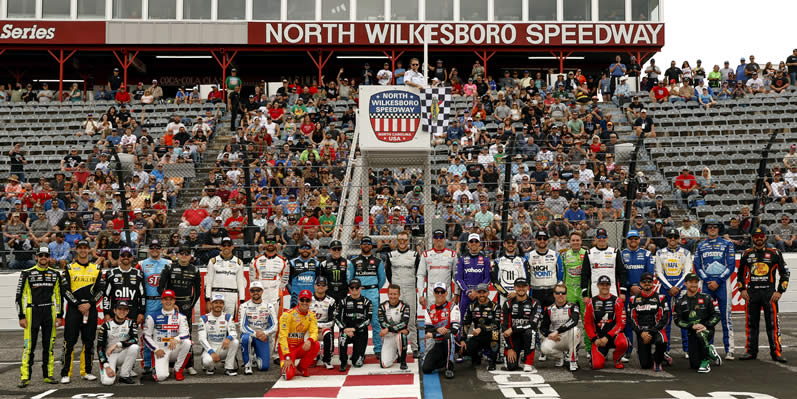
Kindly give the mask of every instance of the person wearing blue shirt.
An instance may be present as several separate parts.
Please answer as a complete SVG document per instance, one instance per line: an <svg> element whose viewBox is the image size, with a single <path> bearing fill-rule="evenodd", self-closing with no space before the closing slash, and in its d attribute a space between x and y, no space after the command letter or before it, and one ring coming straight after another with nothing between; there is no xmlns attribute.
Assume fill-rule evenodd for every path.
<svg viewBox="0 0 797 399"><path fill-rule="evenodd" d="M57 263L59 268L62 268L66 266L66 264L70 262L72 258L71 253L71 247L65 240L63 232L59 231L55 233L55 241L53 241L48 244L48 248L50 253L50 258L55 260Z"/></svg>
<svg viewBox="0 0 797 399"><path fill-rule="evenodd" d="M745 58L741 56L740 60L740 64L736 67L736 74L737 80L741 80L745 84L748 79L745 75L745 71L744 73L746 67Z"/></svg>
<svg viewBox="0 0 797 399"><path fill-rule="evenodd" d="M371 301L373 310L371 324L373 332L372 336L374 349L377 359L380 358L382 346L382 339L380 335L381 329L381 325L378 319L379 295L379 290L385 283L387 279L383 260L372 254L374 246L372 239L366 236L361 239L360 243L361 255L352 258L347 271L347 281L357 278L361 281L362 287L362 295L366 297Z"/></svg>
<svg viewBox="0 0 797 399"><path fill-rule="evenodd" d="M404 74L406 73L406 69L403 66L402 62L398 61L397 63L396 61L396 68L393 73L393 75L395 79L395 84L398 85L404 85Z"/></svg>
<svg viewBox="0 0 797 399"><path fill-rule="evenodd" d="M577 199L573 199L570 204L570 206L564 213L564 217L569 223L573 224L576 222L586 220L586 215L583 209L581 209Z"/></svg>
<svg viewBox="0 0 797 399"><path fill-rule="evenodd" d="M459 121L454 121L452 126L449 126L446 132L447 145L451 145L452 142L460 139L464 135L464 131L460 125Z"/></svg>
<svg viewBox="0 0 797 399"><path fill-rule="evenodd" d="M641 287L640 280L643 273L655 273L654 259L650 251L645 249L640 246L641 238L638 230L630 230L627 234L626 242L628 247L621 251L622 260L626 267L627 273L627 280L626 285L630 299L641 293ZM628 348L625 354L631 354L633 347L633 337L634 335L631 323L627 323L625 329L626 336L628 339ZM633 298L625 302L627 306L631 305Z"/></svg>
<svg viewBox="0 0 797 399"><path fill-rule="evenodd" d="M465 165L461 163L459 157L455 157L454 159L454 163L453 164L449 166L448 171L450 175L457 175L461 177L463 177L464 176L467 169Z"/></svg>
<svg viewBox="0 0 797 399"><path fill-rule="evenodd" d="M706 220L704 224L708 238L699 243L694 257L694 269L702 281L702 291L718 301L720 311L723 334L723 342L726 354L726 359L730 360L734 358L734 338L731 314L732 304L732 290L730 277L736 265L734 246L731 242L720 237L721 224L715 219L711 218Z"/></svg>
<svg viewBox="0 0 797 399"><path fill-rule="evenodd" d="M299 256L289 261L290 273L287 288L291 296L290 305L291 309L298 304L299 293L304 290L308 290L312 293L315 293L315 279L319 272L320 262L315 258L311 256L312 250L312 245L306 241L301 243L298 250Z"/></svg>

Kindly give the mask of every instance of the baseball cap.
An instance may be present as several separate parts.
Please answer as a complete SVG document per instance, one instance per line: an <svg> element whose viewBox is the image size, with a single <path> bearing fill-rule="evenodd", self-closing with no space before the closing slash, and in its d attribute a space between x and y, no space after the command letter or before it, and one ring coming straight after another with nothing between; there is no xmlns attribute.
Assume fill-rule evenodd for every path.
<svg viewBox="0 0 797 399"><path fill-rule="evenodd" d="M263 290L264 288L262 282L258 281L252 281L254 282L250 283L249 289L250 291L253 289L258 289Z"/></svg>
<svg viewBox="0 0 797 399"><path fill-rule="evenodd" d="M549 239L548 233L542 230L539 230L535 235L535 239L539 238L548 239Z"/></svg>
<svg viewBox="0 0 797 399"><path fill-rule="evenodd" d="M472 233L468 235L468 240L469 242L473 240L479 241L480 242L481 240L479 234L473 233Z"/></svg>
<svg viewBox="0 0 797 399"><path fill-rule="evenodd" d="M317 284L321 283L328 284L328 279L324 276L317 276L315 282Z"/></svg>
<svg viewBox="0 0 797 399"><path fill-rule="evenodd" d="M752 233L752 236L761 235L765 235L766 237L766 231L763 229L759 227L760 228L756 228Z"/></svg>
<svg viewBox="0 0 797 399"><path fill-rule="evenodd" d="M180 247L179 246L178 254L191 254L191 248L188 246L184 245Z"/></svg>
<svg viewBox="0 0 797 399"><path fill-rule="evenodd" d="M365 236L361 239L360 244L361 245L373 245L373 242L370 236Z"/></svg>
<svg viewBox="0 0 797 399"><path fill-rule="evenodd" d="M597 281L597 283L598 285L603 284L611 284L611 279L607 276L600 276Z"/></svg>
<svg viewBox="0 0 797 399"><path fill-rule="evenodd" d="M78 247L84 246L89 247L89 244L87 240L81 240L77 243L76 247L80 248Z"/></svg>
<svg viewBox="0 0 797 399"><path fill-rule="evenodd" d="M685 281L700 280L699 276L695 273L691 272L693 273L688 273L685 277Z"/></svg>
<svg viewBox="0 0 797 399"><path fill-rule="evenodd" d="M214 294L211 299L211 302L219 301L219 300L223 302L225 301L224 295L222 294L216 293L218 294Z"/></svg>
<svg viewBox="0 0 797 399"><path fill-rule="evenodd" d="M119 252L121 254L119 255L127 253L132 255L133 253L132 249L129 247L122 247Z"/></svg>
<svg viewBox="0 0 797 399"><path fill-rule="evenodd" d="M603 228L600 228L596 230L596 238L607 238L608 236L608 235L607 231Z"/></svg>
<svg viewBox="0 0 797 399"><path fill-rule="evenodd" d="M640 277L640 281L651 280L651 282L654 278L653 274L649 272L643 272Z"/></svg>
<svg viewBox="0 0 797 399"><path fill-rule="evenodd" d="M635 237L639 238L640 236L638 231L636 230L630 230L627 234L627 238Z"/></svg>
<svg viewBox="0 0 797 399"><path fill-rule="evenodd" d="M442 236L442 238L445 238L445 231L441 229L436 229L438 230L434 230L432 236L433 234L433 237L437 236L438 237Z"/></svg>
<svg viewBox="0 0 797 399"><path fill-rule="evenodd" d="M170 297L172 298L176 298L174 291L170 290L166 290L162 293L161 297L164 298Z"/></svg>
<svg viewBox="0 0 797 399"><path fill-rule="evenodd" d="M312 245L309 242L305 241L306 242L302 242L299 247L301 249L312 249Z"/></svg>
<svg viewBox="0 0 797 399"><path fill-rule="evenodd" d="M232 239L229 237L224 237L221 241L221 245L223 246L227 244L232 245Z"/></svg>
<svg viewBox="0 0 797 399"><path fill-rule="evenodd" d="M160 249L161 247L159 240L155 239L151 240L149 247L151 249Z"/></svg>
<svg viewBox="0 0 797 399"><path fill-rule="evenodd" d="M267 234L266 236L265 234L264 241L267 243L272 242L276 242L277 240L276 235L274 234Z"/></svg>
<svg viewBox="0 0 797 399"><path fill-rule="evenodd" d="M681 235L674 229L668 229L665 233L665 237L671 237L676 236L674 237L678 237Z"/></svg>
<svg viewBox="0 0 797 399"><path fill-rule="evenodd" d="M341 248L342 248L342 244L339 240L335 240L330 242L329 247L330 249Z"/></svg>
<svg viewBox="0 0 797 399"><path fill-rule="evenodd" d="M50 252L48 247L44 246L38 249L37 254L38 255L44 254L49 255Z"/></svg>
<svg viewBox="0 0 797 399"><path fill-rule="evenodd" d="M718 220L714 218L707 218L704 223L704 224L706 227L713 226L719 227L720 224Z"/></svg>
<svg viewBox="0 0 797 399"><path fill-rule="evenodd" d="M475 289L477 292L484 291L489 291L489 287L488 284L484 283L480 283L482 284L478 284Z"/></svg>
<svg viewBox="0 0 797 399"><path fill-rule="evenodd" d="M360 279L356 278L354 278L350 280L348 286L350 288L358 288L362 286Z"/></svg>
<svg viewBox="0 0 797 399"><path fill-rule="evenodd" d="M129 308L130 306L128 302L123 300L116 302L114 308L122 308L122 307L130 309Z"/></svg>
<svg viewBox="0 0 797 399"><path fill-rule="evenodd" d="M663 224L663 220L661 219L656 219L655 222L657 224Z"/></svg>
<svg viewBox="0 0 797 399"><path fill-rule="evenodd" d="M514 285L517 286L528 286L528 282L526 278L520 277L516 279L515 278Z"/></svg>
<svg viewBox="0 0 797 399"><path fill-rule="evenodd" d="M508 235L504 238L504 242L513 241L511 242L516 242L516 240L515 236L511 234L506 234Z"/></svg>
<svg viewBox="0 0 797 399"><path fill-rule="evenodd" d="M436 282L435 284L434 282L433 290L441 289L445 291L448 291L448 288L445 283L441 282Z"/></svg>

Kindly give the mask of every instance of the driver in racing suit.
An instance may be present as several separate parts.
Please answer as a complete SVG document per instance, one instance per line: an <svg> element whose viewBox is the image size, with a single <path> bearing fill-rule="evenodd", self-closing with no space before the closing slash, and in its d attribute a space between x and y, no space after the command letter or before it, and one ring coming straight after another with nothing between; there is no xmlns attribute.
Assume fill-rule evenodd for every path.
<svg viewBox="0 0 797 399"><path fill-rule="evenodd" d="M388 300L381 303L379 307L378 316L382 329L380 334L383 339L383 349L380 360L381 367L388 368L392 366L398 358L401 370L407 370L408 367L406 362L407 348L407 334L410 332L408 328L411 320L410 315L410 307L404 301L400 300L401 292L401 287L391 285L388 289Z"/></svg>
<svg viewBox="0 0 797 399"><path fill-rule="evenodd" d="M308 290L314 293L314 286L319 267L319 262L316 258L311 256L312 250L312 245L306 241L300 244L299 249L299 256L289 261L290 271L290 276L288 282L288 290L291 296L290 307L293 308L298 304L298 295L302 290Z"/></svg>
<svg viewBox="0 0 797 399"><path fill-rule="evenodd" d="M277 240L276 235L270 234L265 236L264 240L265 242L264 253L254 258L251 263L249 271L250 282L260 282L260 287L262 295L262 301L272 305L277 314L273 317L275 326L283 310L283 297L285 293L288 282L290 271L288 260L277 252ZM268 338L271 348L266 350L264 353L270 352L274 360L278 359L276 337L276 329L273 329ZM268 364L261 364L260 370L268 370ZM262 343L255 343L256 352ZM263 307L258 301L258 307ZM265 359L265 363L268 363L268 359ZM242 345L244 341L242 335ZM252 287L250 283L250 292Z"/></svg>
<svg viewBox="0 0 797 399"><path fill-rule="evenodd" d="M331 362L334 349L334 332L336 301L333 297L327 295L328 289L328 281L325 276L320 275L316 277L315 288L315 292L310 306L310 310L315 313L320 337L319 341L323 348L323 354L322 361L327 369L333 369Z"/></svg>
<svg viewBox="0 0 797 399"><path fill-rule="evenodd" d="M582 318L585 310L585 304L584 299L581 294L581 281L582 267L587 250L582 248L582 232L574 231L570 233L569 240L570 248L560 253L563 264L563 270L564 282L567 288L567 302L579 305L580 314ZM584 333L584 347L587 354L591 354L591 342L588 337Z"/></svg>
<svg viewBox="0 0 797 399"><path fill-rule="evenodd" d="M219 255L209 260L207 267L207 274L205 280L205 291L206 303L209 303L212 296L217 293L223 294L225 298L225 305L224 312L230 314L235 318L238 306L245 301L246 281L243 270L243 263L240 259L233 255L233 241L228 237L224 237L221 242L222 249Z"/></svg>
<svg viewBox="0 0 797 399"><path fill-rule="evenodd" d="M667 247L658 250L655 257L655 265L657 275L661 284L661 291L667 298L670 308L674 308L674 301L683 295L686 275L692 272L693 266L691 253L685 248L679 246L680 235L676 230L670 229L665 234L668 243ZM671 326L672 323L668 323L666 327L667 341L667 352L665 352L665 358L668 363L671 362L669 352L670 348ZM688 354L688 331L682 327L682 347L685 354Z"/></svg>
<svg viewBox="0 0 797 399"><path fill-rule="evenodd" d="M353 278L359 279L361 284L361 294L370 300L372 307L371 321L373 346L376 357L380 359L382 344L382 340L378 333L382 330L378 319L379 295L380 288L385 284L386 278L384 263L380 258L372 255L373 243L370 237L366 236L360 241L361 255L353 258L347 274L347 278L350 282Z"/></svg>
<svg viewBox="0 0 797 399"><path fill-rule="evenodd" d="M563 277L563 265L558 253L554 250L548 248L549 236L545 231L541 230L535 234L535 248L526 254L529 266L529 279L531 294L543 307L548 307L554 303L553 292L554 287Z"/></svg>
<svg viewBox="0 0 797 399"><path fill-rule="evenodd" d="M144 286L146 298L146 309L145 318L151 315L158 313L162 308L161 299L161 294L159 291L159 284L162 271L166 265L171 263L171 261L161 257L161 245L157 239L153 239L148 247L149 257L139 262L136 268L142 271L145 283ZM142 359L144 371L143 374L147 375L151 373L151 364L152 358L150 350L148 346L142 343Z"/></svg>
<svg viewBox="0 0 797 399"><path fill-rule="evenodd" d="M601 276L605 276L609 278L611 282L609 289L612 295L616 295L624 301L626 297L627 288L625 284L627 280L627 272L621 257L615 248L608 246L608 234L606 230L602 228L597 228L595 238L595 246L589 249L586 254L582 265L581 276L581 293L585 303L592 296L597 295L598 291L598 281Z"/></svg>
<svg viewBox="0 0 797 399"><path fill-rule="evenodd" d="M211 312L202 316L198 334L198 338L204 350L201 357L203 368L207 375L214 375L216 364L224 359L225 374L229 376L237 376L237 368L235 364L239 342L237 338L237 328L231 314L223 313L224 303L224 296L220 294L215 294L211 302Z"/></svg>
<svg viewBox="0 0 797 399"><path fill-rule="evenodd" d="M144 328L143 339L145 345L150 349L154 370L154 379L161 382L167 379L169 375L169 361L174 361L175 380L180 381L184 379L183 372L191 346L191 340L186 317L177 311L175 304L175 294L170 290L165 290L162 295L162 309L147 317Z"/></svg>
<svg viewBox="0 0 797 399"><path fill-rule="evenodd" d="M191 248L184 246L178 250L178 259L177 263L170 263L163 268L159 285L159 292L163 292L166 290L172 290L176 296L176 304L179 311L187 317L190 333L192 330L193 310L201 295L201 276L197 267L191 263ZM187 369L191 375L194 369L195 359L192 349L189 353L190 358Z"/></svg>
<svg viewBox="0 0 797 399"><path fill-rule="evenodd" d="M523 371L535 373L534 362L536 335L542 313L542 308L538 301L528 295L528 281L519 277L514 283L516 296L505 303L502 309L502 320L501 329L505 342L505 355L508 372L518 370L522 351L525 355Z"/></svg>
<svg viewBox="0 0 797 399"><path fill-rule="evenodd" d="M730 277L736 266L734 246L731 242L719 237L720 224L716 219L710 218L704 224L708 237L697 245L697 249L695 253L693 262L694 270L702 280L703 287L702 292L707 293L718 302L721 316L721 324L723 332L723 343L726 354L724 359L729 360L734 359L734 335L731 315L732 305L732 290Z"/></svg>
<svg viewBox="0 0 797 399"><path fill-rule="evenodd" d="M654 258L650 252L640 246L641 237L637 230L630 230L627 234L626 242L628 246L620 252L627 271L627 281L626 286L628 290L629 296L639 296L641 292L641 286L640 279L643 273L655 274ZM632 323L626 323L625 334L628 342L627 355L630 355L633 349L633 341L634 331L632 328ZM626 301L627 311L630 315L630 309L631 301ZM623 362L628 362L628 356L623 356Z"/></svg>
<svg viewBox="0 0 797 399"><path fill-rule="evenodd" d="M440 282L447 286L447 300L452 300L451 290L450 288L455 274L457 262L457 254L452 250L445 247L446 243L446 238L444 230L435 230L433 233L433 248L425 251L421 254L417 274L417 292L419 302L424 309L435 302L434 294L431 289L435 283Z"/></svg>
<svg viewBox="0 0 797 399"><path fill-rule="evenodd" d="M407 231L402 231L397 234L397 248L389 253L386 260L386 273L389 284L401 287L401 294L400 298L407 306L410 312L407 337L414 359L419 357L419 351L417 327L417 301L415 287L416 279L420 258L417 252L409 247L409 235Z"/></svg>
<svg viewBox="0 0 797 399"><path fill-rule="evenodd" d="M272 343L275 339L275 334L277 330L277 312L272 303L263 299L264 288L261 281L255 280L250 285L251 299L240 306L239 310L241 337L242 360L244 364L244 375L252 375L252 360L254 348L254 355L257 359L257 369L268 371L269 367L269 351L276 346Z"/></svg>
<svg viewBox="0 0 797 399"><path fill-rule="evenodd" d="M475 289L479 284L489 284L491 279L490 272L490 258L481 251L481 240L478 234L473 233L468 236L468 254L460 258L458 262L455 277L455 281L460 290L461 294L459 305L460 315L460 321L464 316L464 312L466 312L471 302L477 299L477 293Z"/></svg>
<svg viewBox="0 0 797 399"><path fill-rule="evenodd" d="M328 283L327 295L331 296L338 304L348 295L348 287L347 274L350 264L348 260L341 256L342 250L342 242L335 240L329 244L330 252L330 256L320 263L319 271L319 275L325 277Z"/></svg>
<svg viewBox="0 0 797 399"><path fill-rule="evenodd" d="M494 260L491 272L492 282L499 295L499 309L508 300L515 296L514 285L514 281L518 278L523 278L528 279L528 263L524 257L520 255L517 246L517 242L514 236L508 235L504 241L504 252Z"/></svg>

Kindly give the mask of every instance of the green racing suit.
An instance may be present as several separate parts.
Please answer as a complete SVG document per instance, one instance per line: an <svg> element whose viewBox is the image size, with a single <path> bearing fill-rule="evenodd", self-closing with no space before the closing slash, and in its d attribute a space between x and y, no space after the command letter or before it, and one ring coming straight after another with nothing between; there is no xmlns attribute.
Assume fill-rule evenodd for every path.
<svg viewBox="0 0 797 399"><path fill-rule="evenodd" d="M575 251L569 249L561 252L561 257L563 262L564 272L564 282L567 287L567 301L578 304L582 315L585 313L585 304L581 294L581 271L583 260L588 250L582 249ZM591 353L591 342L588 336L584 333L584 342L587 355Z"/></svg>

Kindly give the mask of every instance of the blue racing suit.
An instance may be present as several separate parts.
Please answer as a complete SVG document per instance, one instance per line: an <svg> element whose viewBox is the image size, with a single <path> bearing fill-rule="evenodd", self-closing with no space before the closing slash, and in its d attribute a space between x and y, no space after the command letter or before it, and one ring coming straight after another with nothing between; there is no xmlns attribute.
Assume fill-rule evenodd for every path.
<svg viewBox="0 0 797 399"><path fill-rule="evenodd" d="M320 263L317 259L313 257L306 259L297 257L289 261L290 274L287 287L291 297L290 308L297 306L299 293L303 290L308 290L314 293L315 280L320 271L319 267Z"/></svg>
<svg viewBox="0 0 797 399"><path fill-rule="evenodd" d="M655 270L654 259L650 251L640 247L633 251L627 248L621 251L621 255L627 271L627 281L626 286L628 289L628 300L625 301L628 312L632 286L640 286L640 280L642 273L650 273L655 275ZM628 346L627 353L631 353L633 346L633 338L635 334L633 330L630 322L625 325L625 334L628 341Z"/></svg>
<svg viewBox="0 0 797 399"><path fill-rule="evenodd" d="M351 259L347 274L347 279L349 282L353 278L357 278L361 281L362 287L362 295L369 299L372 304L372 315L371 319L373 347L375 353L381 353L382 345L382 340L379 334L381 330L381 325L378 319L378 309L380 302L380 290L384 285L386 281L385 265L382 259L373 255L360 255Z"/></svg>
<svg viewBox="0 0 797 399"><path fill-rule="evenodd" d="M671 308L674 306L674 302L684 294L685 276L693 270L692 257L691 253L686 248L680 247L675 250L665 247L658 250L656 254L655 261L656 273L661 284L660 292L666 296ZM682 347L684 352L688 354L688 330L682 328ZM671 321L666 325L667 345L667 352L670 348L671 336ZM676 297L670 295L669 290L674 287L681 289Z"/></svg>
<svg viewBox="0 0 797 399"><path fill-rule="evenodd" d="M141 270L144 276L144 282L146 302L146 310L145 317L159 313L162 309L161 300L161 296L158 289L162 271L165 266L171 264L170 260L162 258L155 260L148 258L138 263L137 268ZM150 368L152 358L149 347L145 345L141 345L143 352L143 368Z"/></svg>
<svg viewBox="0 0 797 399"><path fill-rule="evenodd" d="M718 237L713 239L707 239L699 243L694 258L694 269L701 279L703 285L701 291L708 294L718 301L721 315L721 321L723 333L723 342L726 353L734 351L734 336L731 316L732 302L732 290L730 277L736 265L734 248L733 244L722 238ZM712 291L707 284L712 281L716 282L719 286L716 290Z"/></svg>
<svg viewBox="0 0 797 399"><path fill-rule="evenodd" d="M491 262L490 257L481 252L474 254L470 253L464 256L459 257L455 274L455 284L460 288L460 301L459 305L460 315L460 320L464 319L464 315L472 301L468 296L468 290L475 290L476 286L480 284L489 284L491 280L490 266Z"/></svg>

